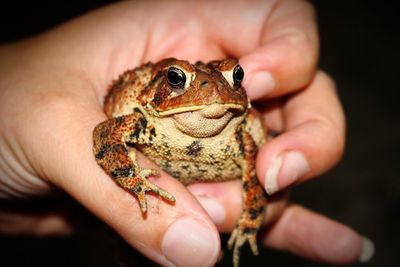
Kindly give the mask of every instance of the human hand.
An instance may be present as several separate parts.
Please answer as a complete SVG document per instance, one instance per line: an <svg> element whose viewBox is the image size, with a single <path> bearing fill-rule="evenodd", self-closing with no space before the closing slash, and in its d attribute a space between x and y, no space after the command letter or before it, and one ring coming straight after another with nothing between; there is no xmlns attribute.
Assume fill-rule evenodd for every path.
<svg viewBox="0 0 400 267"><path fill-rule="evenodd" d="M268 104L264 111L266 122L271 128L286 132L261 149L258 158L257 171L263 185L266 169L274 162L273 158L283 151L298 151L307 159L298 174L285 175L280 172L278 181L270 174L266 186L271 193L295 181L304 181L327 170L338 160L343 148L344 119L332 84L327 76L319 72L315 74L318 51L318 42L311 6L306 2L298 1L222 2L192 2L188 1L136 2L120 3L91 13L34 38L1 48L0 111L1 118L2 184L1 194L2 198L40 196L50 195L55 186L65 191L112 227L133 246L158 263L197 266L212 265L217 259L219 252L218 230L230 232L239 215L240 186L237 181L221 184L203 184L190 187L211 216L206 213L187 189L170 177L164 174L154 182L178 198L175 207L148 196L149 207L157 207L157 212L151 212L144 221L134 197L119 188L97 165L92 154L92 129L101 121L106 120L101 105L109 83L125 70L149 61L155 61L172 56L193 61L200 59L204 61L231 56L238 57L246 72L244 84L252 98L263 100L290 95L287 101L270 101L277 105ZM277 196L277 202L269 204L266 221L277 220L265 238L266 244L276 248L289 250L300 255L332 263L349 262L358 258L361 252L362 238L350 229L299 207L287 205ZM191 230L191 235L180 231L186 228ZM60 216L59 229L65 226ZM290 158L300 159L299 153ZM283 168L289 164L284 159ZM144 164L152 164L143 159Z"/></svg>

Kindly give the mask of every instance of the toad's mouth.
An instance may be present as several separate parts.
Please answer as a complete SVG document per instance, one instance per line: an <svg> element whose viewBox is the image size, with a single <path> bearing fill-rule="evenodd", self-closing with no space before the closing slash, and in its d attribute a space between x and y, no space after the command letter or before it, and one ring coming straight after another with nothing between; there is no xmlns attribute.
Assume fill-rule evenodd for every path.
<svg viewBox="0 0 400 267"><path fill-rule="evenodd" d="M243 113L245 110L244 106L233 104L211 104L204 107L200 109L185 111L187 112L176 113L172 116L175 122L176 127L181 131L186 134L190 135L194 137L206 137L213 136L221 132L231 120L233 117Z"/></svg>

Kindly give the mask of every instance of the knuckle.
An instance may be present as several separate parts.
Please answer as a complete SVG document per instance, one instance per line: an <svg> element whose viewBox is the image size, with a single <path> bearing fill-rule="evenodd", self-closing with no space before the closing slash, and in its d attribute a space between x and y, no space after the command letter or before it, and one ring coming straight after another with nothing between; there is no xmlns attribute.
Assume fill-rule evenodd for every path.
<svg viewBox="0 0 400 267"><path fill-rule="evenodd" d="M317 124L318 124L317 133L313 138L314 142L314 148L315 152L322 156L327 160L321 161L319 156L319 164L322 164L326 166L321 166L321 170L328 169L338 163L344 152L345 142L345 133L343 127L325 117L323 118L319 118Z"/></svg>

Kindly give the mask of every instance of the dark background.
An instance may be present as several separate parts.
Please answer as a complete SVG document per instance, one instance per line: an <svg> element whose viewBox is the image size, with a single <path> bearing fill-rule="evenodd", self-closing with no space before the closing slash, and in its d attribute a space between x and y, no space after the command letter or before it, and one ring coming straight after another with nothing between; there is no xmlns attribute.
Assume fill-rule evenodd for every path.
<svg viewBox="0 0 400 267"><path fill-rule="evenodd" d="M340 96L346 112L348 125L347 146L342 162L332 171L320 178L296 187L292 192L292 199L312 209L349 225L373 240L376 246L376 255L371 261L363 266L398 266L396 262L400 247L400 184L398 170L400 143L400 130L398 102L399 54L400 48L399 29L397 21L398 9L384 1L374 1L356 0L324 1L314 1L318 12L321 37L321 57L320 66L334 77L337 83ZM64 238L45 238L0 236L0 266L122 266L114 252L117 240L107 228L90 216L84 215L88 222L76 236ZM58 1L22 1L10 6L1 4L0 19L0 42L5 43L39 33L70 18L113 1L82 1L78 2ZM262 252L258 259L258 265L279 266L325 266L300 259L287 253L268 250ZM248 266L247 262L257 264L255 259L247 251L242 259L243 266ZM230 266L230 256L221 266ZM129 249L126 254L132 254Z"/></svg>

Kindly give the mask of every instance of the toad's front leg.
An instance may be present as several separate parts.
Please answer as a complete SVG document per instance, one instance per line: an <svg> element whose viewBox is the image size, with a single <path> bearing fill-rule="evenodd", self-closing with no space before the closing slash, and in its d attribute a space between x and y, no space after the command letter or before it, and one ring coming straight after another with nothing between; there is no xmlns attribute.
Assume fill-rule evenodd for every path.
<svg viewBox="0 0 400 267"><path fill-rule="evenodd" d="M137 197L142 213L147 212L146 192L152 192L174 203L175 199L171 194L148 181L146 178L151 175L156 175L157 171L150 169L141 169L137 163L135 149L126 145L126 142L137 143L147 143L151 142L152 137L155 133L155 129L148 125L146 120L141 113L134 113L134 114L123 116L105 121L96 126L93 133L94 146L93 149L97 162L105 171L112 178L123 188L132 193Z"/></svg>
<svg viewBox="0 0 400 267"><path fill-rule="evenodd" d="M265 206L267 203L266 195L256 176L255 163L255 159L257 147L252 137L244 128L238 130L236 137L240 147L242 148L243 155L242 168L243 173L242 180L243 192L242 190L243 208L241 216L236 226L229 239L228 244L229 248L233 250L233 262L235 267L239 266L239 262L240 250L246 241L248 241L254 255L258 255L258 250L256 237L257 233L261 226L264 216Z"/></svg>

